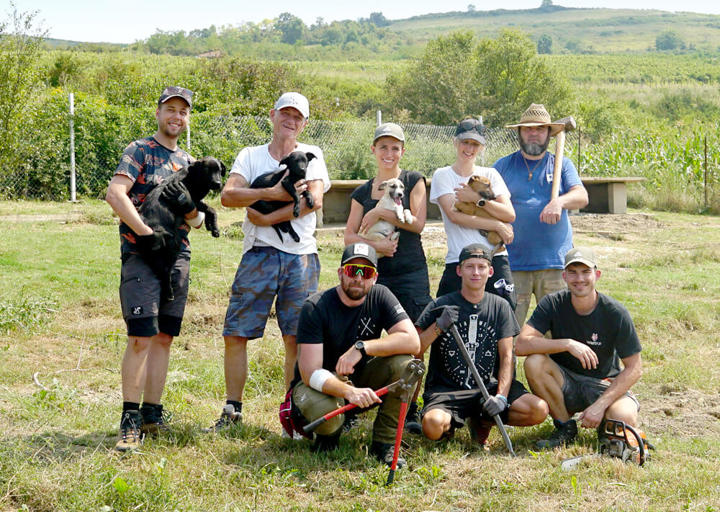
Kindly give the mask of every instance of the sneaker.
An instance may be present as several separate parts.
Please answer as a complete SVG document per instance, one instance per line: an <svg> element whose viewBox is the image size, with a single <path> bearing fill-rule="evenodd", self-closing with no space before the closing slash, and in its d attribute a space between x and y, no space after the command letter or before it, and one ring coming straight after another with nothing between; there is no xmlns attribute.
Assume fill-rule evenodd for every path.
<svg viewBox="0 0 720 512"><path fill-rule="evenodd" d="M419 416L417 403L413 403L409 406L407 415L405 421L404 430L409 433L418 435L422 435L422 427Z"/></svg>
<svg viewBox="0 0 720 512"><path fill-rule="evenodd" d="M118 440L115 446L115 450L122 452L131 451L137 449L141 446L143 438L140 429L142 425L142 417L138 410L125 410L122 415Z"/></svg>
<svg viewBox="0 0 720 512"><path fill-rule="evenodd" d="M142 421L141 432L146 435L150 435L154 436L160 433L168 433L170 430L168 423L170 416L166 411L163 411L163 407L161 404L143 405L140 410Z"/></svg>
<svg viewBox="0 0 720 512"><path fill-rule="evenodd" d="M235 407L231 404L226 404L223 408L220 418L215 423L212 427L205 429L205 432L220 432L235 426L238 426L242 424L242 413L235 410Z"/></svg>
<svg viewBox="0 0 720 512"><path fill-rule="evenodd" d="M552 420L555 426L555 430L548 439L536 441L536 446L540 449L552 449L559 446L563 446L574 441L577 435L577 425L575 420L571 419L564 423L557 420Z"/></svg>
<svg viewBox="0 0 720 512"><path fill-rule="evenodd" d="M389 443L382 443L373 441L370 448L370 453L376 457L381 462L385 463L388 467L392 466L394 451L394 445ZM406 461L402 457L398 457L397 464L397 469L400 469L406 466Z"/></svg>
<svg viewBox="0 0 720 512"><path fill-rule="evenodd" d="M487 442L493 423L488 422L480 419L470 418L467 423L471 439L480 445L483 449L488 450Z"/></svg>
<svg viewBox="0 0 720 512"><path fill-rule="evenodd" d="M315 439L312 447L311 448L312 451L318 453L332 451L338 448L340 436L338 434L330 435L325 435L315 434Z"/></svg>

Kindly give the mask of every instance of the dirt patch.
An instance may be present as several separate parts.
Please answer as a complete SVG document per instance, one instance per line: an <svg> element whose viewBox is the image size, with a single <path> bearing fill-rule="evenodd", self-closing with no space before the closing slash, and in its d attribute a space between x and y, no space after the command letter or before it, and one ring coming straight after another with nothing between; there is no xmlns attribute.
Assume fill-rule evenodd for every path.
<svg viewBox="0 0 720 512"><path fill-rule="evenodd" d="M624 234L635 233L645 233L651 230L655 230L663 228L664 224L658 220L652 215L644 213L618 214L596 214L583 213L575 215L571 215L570 218L574 233L591 234L603 236L613 239L617 239Z"/></svg>
<svg viewBox="0 0 720 512"><path fill-rule="evenodd" d="M652 432L654 436L677 437L681 438L698 436L707 437L710 431L720 434L720 395L707 394L694 390L673 391L661 388L657 394L640 398L641 403L640 418L643 428L648 432Z"/></svg>

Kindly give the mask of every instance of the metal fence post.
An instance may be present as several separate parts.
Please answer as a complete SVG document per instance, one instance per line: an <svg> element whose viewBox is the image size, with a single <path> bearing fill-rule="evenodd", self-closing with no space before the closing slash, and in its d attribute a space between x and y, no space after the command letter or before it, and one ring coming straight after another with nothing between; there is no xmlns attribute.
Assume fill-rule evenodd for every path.
<svg viewBox="0 0 720 512"><path fill-rule="evenodd" d="M74 94L69 92L69 112L70 116L69 119L70 141L70 202L77 202L76 195L76 175L75 152L74 116Z"/></svg>
<svg viewBox="0 0 720 512"><path fill-rule="evenodd" d="M377 110L376 113L376 126L380 126L382 123L382 114L381 110Z"/></svg>
<svg viewBox="0 0 720 512"><path fill-rule="evenodd" d="M191 130L190 123L188 123L186 131L186 147L187 147L186 151L189 153L191 150Z"/></svg>

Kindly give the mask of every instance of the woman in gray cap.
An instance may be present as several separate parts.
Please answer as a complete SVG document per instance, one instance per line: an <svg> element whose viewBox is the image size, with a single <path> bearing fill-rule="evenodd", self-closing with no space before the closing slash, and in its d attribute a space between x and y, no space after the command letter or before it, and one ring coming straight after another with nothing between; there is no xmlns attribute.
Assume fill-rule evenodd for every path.
<svg viewBox="0 0 720 512"><path fill-rule="evenodd" d="M448 249L445 269L438 288L437 297L459 290L461 286L461 280L456 271L461 249L469 244L482 243L490 252L495 248L482 232L496 231L507 245L513 241L513 231L510 223L515 220L515 213L510 200L510 194L501 176L494 168L482 167L475 164L477 156L483 152L486 144L484 125L476 119L466 118L458 124L453 142L456 149L456 161L450 166L439 168L434 172L431 185L430 202L439 205L447 238ZM508 300L514 311L516 303L516 296L509 263L507 250L503 249L494 254L492 260L493 274L486 284L486 291L496 294ZM485 199L467 185L471 175L478 175L489 179L495 198L490 200ZM494 218L487 218L467 215L452 208L457 200L471 202L484 209Z"/></svg>

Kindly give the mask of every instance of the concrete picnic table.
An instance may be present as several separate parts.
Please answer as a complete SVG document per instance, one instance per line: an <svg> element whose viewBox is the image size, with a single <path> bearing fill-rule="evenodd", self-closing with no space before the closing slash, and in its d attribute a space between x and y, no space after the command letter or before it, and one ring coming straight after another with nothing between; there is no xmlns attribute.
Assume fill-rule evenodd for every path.
<svg viewBox="0 0 720 512"><path fill-rule="evenodd" d="M644 181L643 177L580 177L588 192L589 198L589 204L581 212L596 213L623 214L627 212L627 184ZM346 223L350 208L350 196L357 187L363 184L367 180L332 180L332 185L329 191L325 195L323 201L322 223ZM428 202L427 218L435 220L441 218L438 206ZM427 178L428 198L431 179Z"/></svg>

